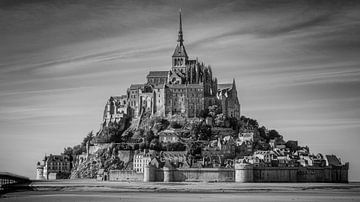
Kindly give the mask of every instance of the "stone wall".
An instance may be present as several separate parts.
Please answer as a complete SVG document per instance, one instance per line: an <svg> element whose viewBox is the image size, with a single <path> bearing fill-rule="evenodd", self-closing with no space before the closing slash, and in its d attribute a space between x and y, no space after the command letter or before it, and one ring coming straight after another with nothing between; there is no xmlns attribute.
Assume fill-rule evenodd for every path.
<svg viewBox="0 0 360 202"><path fill-rule="evenodd" d="M298 167L294 168L288 167L281 168L283 167L253 167L253 181L256 182L326 182L339 183L348 182L348 167L346 165L339 167Z"/></svg>
<svg viewBox="0 0 360 202"><path fill-rule="evenodd" d="M231 182L235 181L235 176L234 169L218 168L190 168L188 169L176 169L170 170L170 176L172 172L172 181L200 181L219 182Z"/></svg>
<svg viewBox="0 0 360 202"><path fill-rule="evenodd" d="M238 182L242 183L251 182L321 182L344 183L348 183L348 164L338 167L254 167L251 165L246 165L236 166L235 169L219 168L199 168L177 169L171 169L166 167L159 169L149 166L145 167L144 180L146 182L156 181L159 182L172 182L195 181L224 182Z"/></svg>
<svg viewBox="0 0 360 202"><path fill-rule="evenodd" d="M112 181L143 181L144 177L143 173L137 173L134 171L115 170L110 170L109 175L109 180Z"/></svg>
<svg viewBox="0 0 360 202"><path fill-rule="evenodd" d="M234 169L216 168L199 168L177 169L171 169L164 167L163 169L149 168L150 172L149 171L150 177L148 175L149 181L158 181L175 182L192 181L197 182L201 181L216 182L235 182L235 176Z"/></svg>

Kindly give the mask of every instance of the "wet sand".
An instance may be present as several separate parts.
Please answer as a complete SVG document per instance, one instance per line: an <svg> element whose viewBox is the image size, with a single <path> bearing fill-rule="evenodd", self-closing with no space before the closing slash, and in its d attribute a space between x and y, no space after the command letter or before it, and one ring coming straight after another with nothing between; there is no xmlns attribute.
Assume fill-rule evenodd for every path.
<svg viewBox="0 0 360 202"><path fill-rule="evenodd" d="M140 201L144 201L148 202L152 201L163 202L161 201L182 202L200 201L213 202L218 201L222 202L243 201L313 201L360 201L360 183L339 184L323 183L222 183L193 183L195 182L171 183L113 182L99 182L87 180L78 180L72 181L67 180L63 181L41 181L33 182L30 186L33 191L22 191L4 194L0 197L0 201L55 201L59 202L68 201Z"/></svg>
<svg viewBox="0 0 360 202"><path fill-rule="evenodd" d="M72 201L102 201L106 202L117 201L140 202L144 201L149 202L153 201L162 202L168 201L175 202L188 202L197 201L216 202L221 201L225 202L246 201L276 201L280 202L284 201L312 201L316 202L329 201L360 201L360 193L338 192L334 192L330 191L317 193L318 192L267 192L235 193L169 193L147 192L83 192L59 191L43 191L41 192L23 192L7 194L2 198L0 198L0 201L25 201L29 202L42 201L55 201L59 202Z"/></svg>

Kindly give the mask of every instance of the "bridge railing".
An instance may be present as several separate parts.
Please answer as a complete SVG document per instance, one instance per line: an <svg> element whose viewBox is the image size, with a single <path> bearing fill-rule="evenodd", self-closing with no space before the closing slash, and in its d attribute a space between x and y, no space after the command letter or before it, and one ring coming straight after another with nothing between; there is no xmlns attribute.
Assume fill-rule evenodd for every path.
<svg viewBox="0 0 360 202"><path fill-rule="evenodd" d="M16 190L18 187L15 185L27 185L31 182L29 178L21 176L7 172L0 172L0 193L8 192L14 190Z"/></svg>

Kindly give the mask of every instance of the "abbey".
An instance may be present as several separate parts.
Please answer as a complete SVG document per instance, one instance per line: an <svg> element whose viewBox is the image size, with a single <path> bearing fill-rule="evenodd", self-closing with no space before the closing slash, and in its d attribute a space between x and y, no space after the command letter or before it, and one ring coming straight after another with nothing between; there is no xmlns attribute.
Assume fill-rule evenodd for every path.
<svg viewBox="0 0 360 202"><path fill-rule="evenodd" d="M228 117L240 118L240 105L237 94L235 79L230 83L222 84L218 84L217 79L213 75L211 67L195 59L190 59L185 49L183 37L181 11L179 14L179 28L177 44L171 59L171 67L169 71L150 71L147 77L147 82L143 84L132 84L128 90L126 95L111 97L107 102L104 113L104 121L107 125L110 122L116 122L120 121L122 117L127 116L134 118L139 118L145 113L150 113L155 116L165 116L180 115L189 118L198 117L207 110L209 106L217 105L224 115Z"/></svg>

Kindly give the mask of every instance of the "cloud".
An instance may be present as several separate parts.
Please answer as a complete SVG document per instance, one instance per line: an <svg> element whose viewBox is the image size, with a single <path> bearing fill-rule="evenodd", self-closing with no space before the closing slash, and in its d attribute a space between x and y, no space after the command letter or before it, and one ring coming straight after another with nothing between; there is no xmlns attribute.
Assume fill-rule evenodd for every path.
<svg viewBox="0 0 360 202"><path fill-rule="evenodd" d="M23 146L31 149L40 140L49 145L47 138L61 138L63 142L53 144L47 151L58 152L67 144L74 144L89 130L98 127L107 96L123 94L131 83L144 83L148 70L166 70L170 68L172 52L176 42L178 25L178 8L182 6L184 23L185 45L190 57L196 57L213 67L213 72L221 82L231 81L235 76L243 114L252 116L270 128L274 128L302 141L320 131L327 135L323 143L328 145L331 138L336 138L335 130L353 130L359 126L359 91L360 79L358 51L359 47L359 3L355 1L311 1L269 0L179 1L106 1L97 0L36 1L14 0L0 2L0 115L1 140L13 140L16 134L20 141L23 133L35 141ZM350 133L344 144L357 141ZM33 174L33 166L28 167L28 172ZM298 131L307 132L303 136ZM35 162L26 162L31 165ZM17 156L22 159L27 157Z"/></svg>

